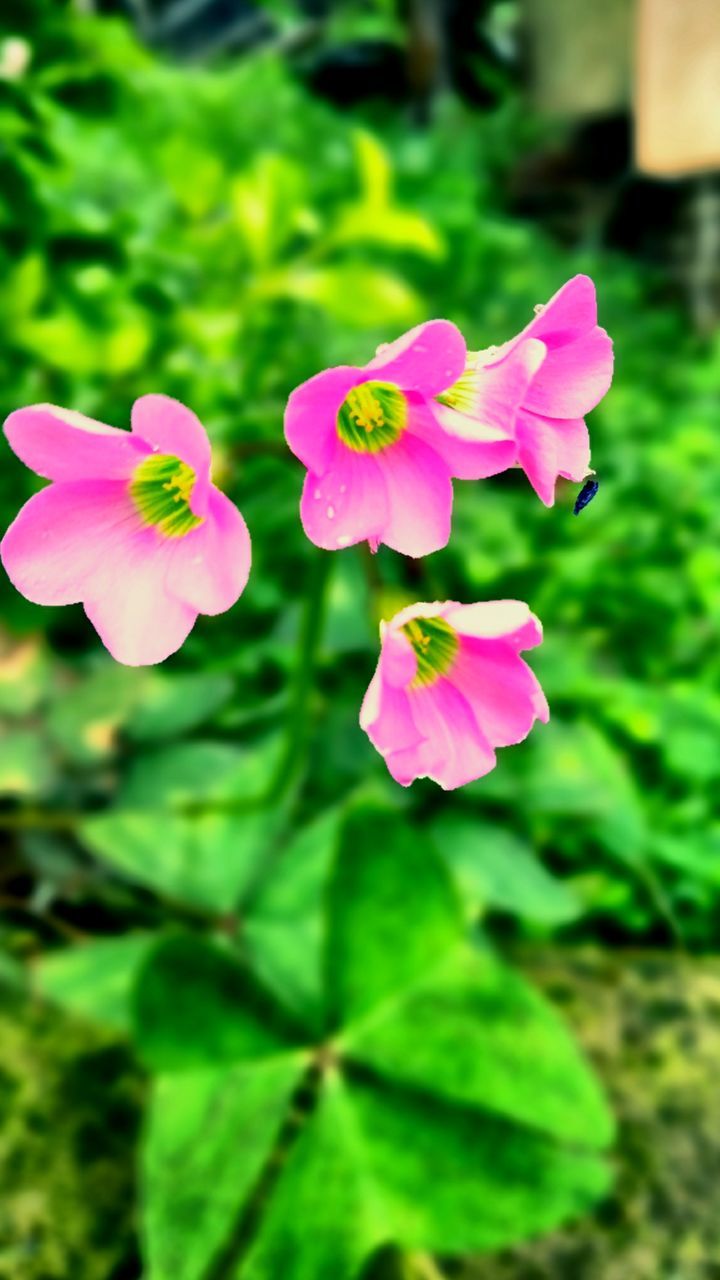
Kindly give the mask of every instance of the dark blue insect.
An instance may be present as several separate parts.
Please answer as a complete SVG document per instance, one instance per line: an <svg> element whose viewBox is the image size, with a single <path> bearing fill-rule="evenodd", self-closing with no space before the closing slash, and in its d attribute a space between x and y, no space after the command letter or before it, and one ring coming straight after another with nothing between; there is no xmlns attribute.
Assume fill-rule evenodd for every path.
<svg viewBox="0 0 720 1280"><path fill-rule="evenodd" d="M596 479L588 479L584 484L575 501L572 514L577 515L590 503L597 493L599 488L599 481Z"/></svg>

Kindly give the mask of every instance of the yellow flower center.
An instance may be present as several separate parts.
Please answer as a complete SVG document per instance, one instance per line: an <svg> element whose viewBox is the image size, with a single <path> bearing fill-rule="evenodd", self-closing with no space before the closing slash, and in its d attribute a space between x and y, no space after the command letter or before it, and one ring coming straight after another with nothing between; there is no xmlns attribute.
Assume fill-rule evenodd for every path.
<svg viewBox="0 0 720 1280"><path fill-rule="evenodd" d="M353 388L346 397L338 412L337 423L338 436L348 447L358 452L377 452L396 442L400 437L407 423L407 400L398 388L390 384L370 381Z"/></svg>
<svg viewBox="0 0 720 1280"><path fill-rule="evenodd" d="M416 655L417 667L416 674L410 686L414 688L431 685L441 676L449 671L457 654L459 646L458 634L452 626L440 617L422 617L413 619L401 627L410 642Z"/></svg>
<svg viewBox="0 0 720 1280"><path fill-rule="evenodd" d="M161 533L168 537L181 537L200 525L204 520L191 512L189 500L196 477L193 469L174 456L154 454L143 460L135 469L130 484L130 494L144 523L158 528Z"/></svg>

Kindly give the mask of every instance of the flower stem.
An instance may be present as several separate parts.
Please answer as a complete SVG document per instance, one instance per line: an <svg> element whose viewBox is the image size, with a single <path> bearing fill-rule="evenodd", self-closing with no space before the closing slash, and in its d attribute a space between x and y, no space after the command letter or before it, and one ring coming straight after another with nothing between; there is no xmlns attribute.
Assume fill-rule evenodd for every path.
<svg viewBox="0 0 720 1280"><path fill-rule="evenodd" d="M325 620L328 585L330 581L332 554L321 552L314 555L310 570L310 577L298 642L296 662L291 685L285 744L277 767L266 792L266 802L277 804L293 793L301 781L305 766L310 732L309 703L312 695L317 658Z"/></svg>

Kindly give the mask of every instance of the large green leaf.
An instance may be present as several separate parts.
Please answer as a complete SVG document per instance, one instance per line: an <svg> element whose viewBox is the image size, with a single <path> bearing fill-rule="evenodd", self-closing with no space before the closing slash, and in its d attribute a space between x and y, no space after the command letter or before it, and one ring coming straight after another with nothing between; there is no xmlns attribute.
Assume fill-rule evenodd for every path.
<svg viewBox="0 0 720 1280"><path fill-rule="evenodd" d="M449 874L427 837L395 812L367 803L354 805L343 823L318 933L325 950L324 978L334 1034L315 1034L314 1043L228 952L188 937L164 944L141 971L136 998L137 1036L145 1059L194 1080L203 1065L216 1072L197 1105L165 1083L153 1121L167 1134L163 1150L182 1150L183 1174L195 1211L177 1214L171 1177L148 1182L148 1234L169 1236L174 1223L180 1280L203 1280L219 1271L249 1280L353 1280L369 1253L385 1243L448 1252L492 1247L550 1226L587 1207L607 1186L608 1170L594 1151L608 1142L612 1126L599 1090L565 1029L545 1001L489 954L471 950ZM259 1174L252 1146L243 1165L244 1116L223 1111L223 1150L233 1150L235 1183L221 1181L221 1205L216 1214L205 1162L203 1129L220 1062L242 1064L243 1081L262 1076L303 1046L309 1070ZM265 890L266 915L316 901L318 871L328 856L322 837L334 846L330 814L326 830L307 829L305 858L282 886ZM166 1280L168 1263L148 1246L151 1280Z"/></svg>
<svg viewBox="0 0 720 1280"><path fill-rule="evenodd" d="M169 738L184 733L209 719L230 696L233 689L233 681L226 675L200 672L186 675L169 675L156 669L152 669L145 673L142 695L126 728L128 735L137 740L148 740Z"/></svg>
<svg viewBox="0 0 720 1280"><path fill-rule="evenodd" d="M44 955L33 967L34 986L42 995L72 1012L97 1022L109 1025L125 1031L129 1029L131 1019L130 996L137 973L155 940L152 934L138 933L93 941Z"/></svg>
<svg viewBox="0 0 720 1280"><path fill-rule="evenodd" d="M495 908L546 925L559 925L575 920L582 911L582 904L566 885L547 871L528 845L511 831L496 825L481 822L467 814L449 814L441 817L432 827L436 847L454 874L472 917L484 910Z"/></svg>
<svg viewBox="0 0 720 1280"><path fill-rule="evenodd" d="M254 968L266 983L288 1004L317 1023L322 1005L322 955L324 939L323 893L339 837L342 810L334 808L311 822L286 844L258 892L249 903L244 919L243 938L247 953Z"/></svg>
<svg viewBox="0 0 720 1280"><path fill-rule="evenodd" d="M398 813L368 805L356 807L345 824L333 877L330 883L326 971L330 1018L335 1022L348 1021L415 980L457 943L463 929L461 908L449 876L427 838Z"/></svg>
<svg viewBox="0 0 720 1280"><path fill-rule="evenodd" d="M608 1169L598 1160L554 1149L537 1136L467 1112L439 1106L425 1098L382 1092L373 1085L330 1075L324 1084L319 1101L288 1158L253 1245L239 1262L235 1280L353 1280L365 1256L382 1244L400 1240L406 1247L455 1252L494 1248L586 1209L608 1184Z"/></svg>
<svg viewBox="0 0 720 1280"><path fill-rule="evenodd" d="M562 1021L544 999L519 976L488 953L462 946L434 968L430 957L426 978L371 1010L362 1021L348 1028L341 1039L342 1051L387 1078L547 1133L562 1141L602 1148L612 1136L612 1121L601 1092Z"/></svg>
<svg viewBox="0 0 720 1280"><path fill-rule="evenodd" d="M236 908L242 895L254 877L276 834L278 815L264 811L240 815L209 813L190 816L154 809L123 810L119 809L83 820L79 828L80 839L93 853L130 877L170 898L209 911L226 912Z"/></svg>
<svg viewBox="0 0 720 1280"><path fill-rule="evenodd" d="M277 758L280 743L277 737L271 736L256 744L250 749L242 749L227 743L212 741L202 741L174 744L135 758L121 788L118 802L125 808L185 807L196 802L227 801L240 801L244 803L264 794Z"/></svg>
<svg viewBox="0 0 720 1280"><path fill-rule="evenodd" d="M171 1071L194 1069L264 1057L285 1051L303 1037L245 966L227 950L193 935L179 934L160 942L148 957L138 977L135 993L134 1021L137 1045L145 1061L156 1070Z"/></svg>
<svg viewBox="0 0 720 1280"><path fill-rule="evenodd" d="M161 1077L156 1085L150 1108L143 1158L143 1184L146 1209L144 1227L146 1262L151 1280L205 1280L209 1263L229 1242L237 1226L239 1210L252 1191L274 1147L305 1065L302 1055L288 1054L249 1066L245 1064Z"/></svg>

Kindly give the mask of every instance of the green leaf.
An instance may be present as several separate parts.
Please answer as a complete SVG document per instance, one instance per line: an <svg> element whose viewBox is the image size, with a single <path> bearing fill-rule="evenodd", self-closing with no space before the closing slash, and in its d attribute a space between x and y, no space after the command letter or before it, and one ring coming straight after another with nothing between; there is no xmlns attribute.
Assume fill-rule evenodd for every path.
<svg viewBox="0 0 720 1280"><path fill-rule="evenodd" d="M231 186L231 204L235 222L241 234L251 261L256 268L266 267L275 260L304 213L303 202L305 182L302 170L281 154L269 152L256 157L252 166L246 173L235 178Z"/></svg>
<svg viewBox="0 0 720 1280"><path fill-rule="evenodd" d="M374 1087L332 1075L325 1081L320 1101L290 1153L254 1243L235 1273L236 1280L352 1280L365 1257L379 1245L400 1241L404 1247L456 1252L493 1248L558 1223L565 1217L585 1210L608 1185L608 1169L597 1159L555 1150L539 1138L499 1123L404 1094L382 1094Z"/></svg>
<svg viewBox="0 0 720 1280"><path fill-rule="evenodd" d="M394 1240L406 1247L454 1253L492 1249L550 1228L567 1217L584 1211L607 1189L610 1179L606 1164L592 1155L550 1146L542 1137L463 1110L435 1106L431 1100L410 1094L380 1093L376 1088L355 1084L350 1095L365 1180L376 1193L369 1204L381 1206L384 1221L377 1241Z"/></svg>
<svg viewBox="0 0 720 1280"><path fill-rule="evenodd" d="M53 740L71 760L82 765L94 764L112 754L116 748L118 732L130 718L141 693L146 676L144 670L103 663L93 672L67 689L55 699L48 713L48 727Z"/></svg>
<svg viewBox="0 0 720 1280"><path fill-rule="evenodd" d="M548 872L526 844L510 830L478 821L469 815L449 814L436 821L432 829L436 847L455 876L472 919L485 908L494 908L547 925L560 925L576 919L582 912L582 904L566 885Z"/></svg>
<svg viewBox="0 0 720 1280"><path fill-rule="evenodd" d="M78 827L79 838L95 855L135 880L170 898L207 911L228 912L236 908L275 837L279 821L278 814L260 811L243 815L211 813L189 816L158 810L139 809L135 811L114 810L85 820Z"/></svg>
<svg viewBox="0 0 720 1280"><path fill-rule="evenodd" d="M224 1063L263 1058L285 1051L302 1036L243 964L224 949L190 933L162 940L149 954L137 977L134 999L134 1023L137 1045L145 1061L158 1071L197 1070Z"/></svg>
<svg viewBox="0 0 720 1280"><path fill-rule="evenodd" d="M633 778L621 754L604 735L591 724L582 722L571 724L554 719L530 742L530 770L523 787L523 801L531 812L581 817L589 820L597 837L611 852L625 860L635 860L645 852L648 832L645 814Z"/></svg>
<svg viewBox="0 0 720 1280"><path fill-rule="evenodd" d="M172 676L152 670L147 673L141 697L126 731L133 739L141 741L175 737L207 721L232 696L233 680L222 674L202 673Z"/></svg>
<svg viewBox="0 0 720 1280"><path fill-rule="evenodd" d="M32 712L42 700L48 688L50 671L47 655L38 640L34 637L6 646L0 636L0 714L12 717L22 717Z"/></svg>
<svg viewBox="0 0 720 1280"><path fill-rule="evenodd" d="M446 1252L494 1247L547 1227L584 1208L607 1187L608 1169L587 1149L605 1146L612 1127L601 1093L564 1027L546 1002L490 955L471 951L464 941L464 921L448 872L428 839L399 813L367 801L355 804L343 822L319 933L325 936L325 977L332 1020L347 1024L333 1038L320 1033L305 1059L310 1069L287 1114L280 1141L255 1183L240 1175L234 1201L223 1190L222 1223L189 1242L181 1280L205 1280L223 1257L222 1273L250 1280L353 1280L370 1251L387 1243ZM243 1060L249 1076L284 1060L291 1047L308 1041L234 957L192 937L166 943L150 960L138 983L136 1010L139 1043L146 1060L195 1077L201 1064ZM300 858L287 864L288 877L266 885L265 919L312 907L334 842L332 816L324 831L310 828L300 837ZM195 1158L188 1133L182 1175L198 1198L193 1213L173 1217L171 1182L154 1186L148 1219L176 1225L175 1257L186 1256L181 1244L206 1217L215 1224L212 1184L203 1192L203 1142ZM200 1132L206 1114L204 1093L201 1108L189 1103L192 1134ZM230 1134L231 1116L222 1140L235 1151L243 1144L242 1127ZM176 1124L185 1125L185 1109L178 1102Z"/></svg>
<svg viewBox="0 0 720 1280"><path fill-rule="evenodd" d="M322 951L324 940L323 894L338 841L342 809L336 808L322 815L306 826L284 847L256 896L248 906L243 932L243 937L251 964L263 981L275 991L285 1003L316 1023L322 1006Z"/></svg>
<svg viewBox="0 0 720 1280"><path fill-rule="evenodd" d="M447 870L443 867L428 838L398 813L368 805L356 807L345 822L328 896L328 927L325 970L331 1021L347 1022L414 981L458 943L463 931L462 912Z"/></svg>
<svg viewBox="0 0 720 1280"><path fill-rule="evenodd" d="M118 803L125 808L183 807L196 801L226 800L236 799L244 803L263 795L279 751L279 738L273 735L245 749L217 741L199 741L172 745L136 757L121 788Z"/></svg>
<svg viewBox="0 0 720 1280"><path fill-rule="evenodd" d="M412 324L422 316L422 299L402 277L389 271L355 262L347 262L334 265L314 268L297 266L267 278L262 284L262 295L269 297L286 297L315 304L323 309L332 319L359 329L406 324Z"/></svg>
<svg viewBox="0 0 720 1280"><path fill-rule="evenodd" d="M224 1248L236 1228L241 1207L254 1188L272 1152L306 1062L297 1053L248 1066L224 1067L159 1078L151 1102L143 1158L145 1217L145 1250L149 1280L206 1280L209 1262Z"/></svg>
<svg viewBox="0 0 720 1280"><path fill-rule="evenodd" d="M552 1007L518 975L489 954L463 946L434 968L432 956L427 957L427 976L405 993L389 999L341 1035L341 1049L393 1082L400 1083L544 1132L564 1142L593 1147L604 1147L613 1135L612 1120L598 1084L584 1062L574 1040Z"/></svg>
<svg viewBox="0 0 720 1280"><path fill-rule="evenodd" d="M98 1023L129 1032L131 1020L130 996L135 978L155 939L153 935L139 933L89 942L45 955L33 966L33 984L40 994L69 1011Z"/></svg>
<svg viewBox="0 0 720 1280"><path fill-rule="evenodd" d="M0 740L0 795L40 797L52 788L54 780L54 769L48 753L47 745L41 733L33 729L18 729L5 732Z"/></svg>
<svg viewBox="0 0 720 1280"><path fill-rule="evenodd" d="M364 199L368 205L383 206L387 205L392 195L392 165L389 153L377 136L365 129L356 129L353 138Z"/></svg>

